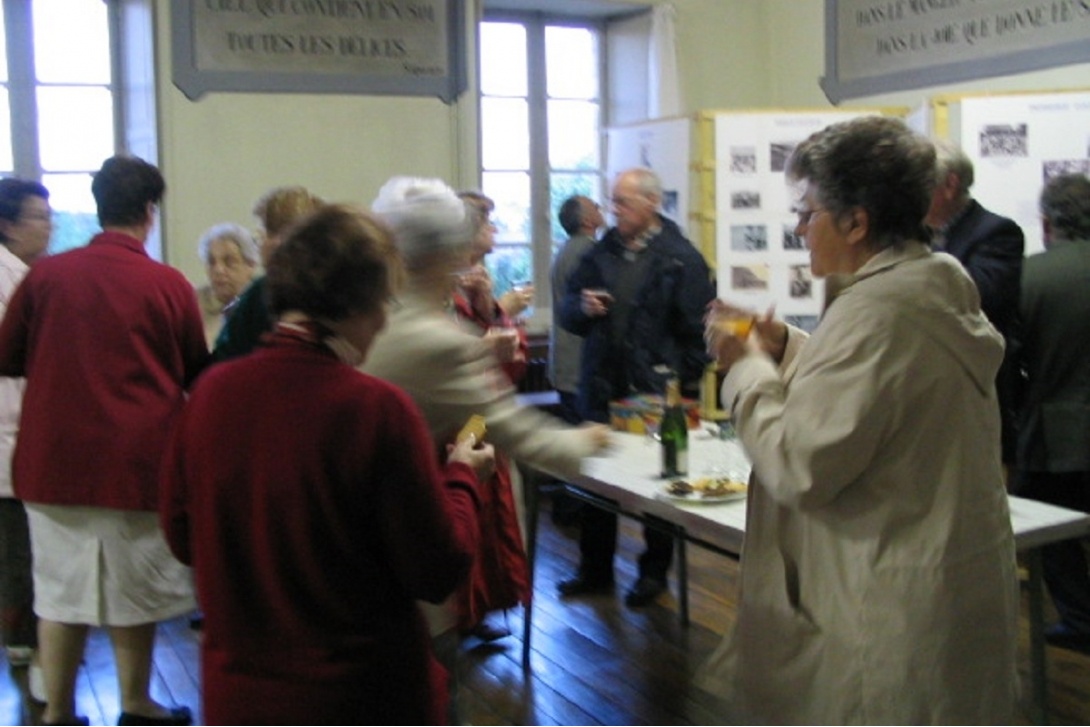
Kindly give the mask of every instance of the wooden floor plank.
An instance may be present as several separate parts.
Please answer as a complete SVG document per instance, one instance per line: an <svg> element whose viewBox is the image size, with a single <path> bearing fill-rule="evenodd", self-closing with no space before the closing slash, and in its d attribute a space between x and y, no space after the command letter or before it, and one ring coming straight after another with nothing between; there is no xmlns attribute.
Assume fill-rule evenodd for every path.
<svg viewBox="0 0 1090 727"><path fill-rule="evenodd" d="M461 713L465 722L479 725L566 724L729 724L729 708L714 697L692 687L692 680L733 623L737 592L738 562L694 546L688 546L691 626L679 625L676 576L671 572L671 592L646 609L631 610L623 605L623 592L635 577L637 556L643 547L641 527L622 517L616 562L617 587L609 594L566 600L557 597L556 583L573 573L579 559L575 530L554 526L546 510L541 519L536 570L530 673L521 669L523 612L514 609L506 620L513 635L489 647L467 641L458 659L461 678ZM160 625L155 655L155 696L189 706L199 717L199 633L191 630L185 617ZM1053 724L1090 724L1090 656L1049 647L1050 717ZM115 724L119 709L112 650L105 632L93 629L78 684L77 709L97 724ZM30 724L41 712L25 700L26 668L10 669L0 655L0 724ZM1024 602L1019 657L1024 692L1029 690L1028 629ZM1018 724L1029 723L1023 713Z"/></svg>

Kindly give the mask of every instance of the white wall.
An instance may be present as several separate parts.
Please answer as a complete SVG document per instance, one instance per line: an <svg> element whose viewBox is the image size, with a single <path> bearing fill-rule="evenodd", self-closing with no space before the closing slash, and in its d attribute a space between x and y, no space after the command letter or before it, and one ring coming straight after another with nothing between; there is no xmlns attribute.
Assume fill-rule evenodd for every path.
<svg viewBox="0 0 1090 727"><path fill-rule="evenodd" d="M476 107L472 88L453 107L431 98L295 94L211 93L191 102L171 82L170 22L168 0L156 0L158 81L161 167L169 184L162 217L166 260L198 283L206 279L196 252L196 242L204 229L220 221L234 221L252 228L256 224L250 212L256 199L270 187L300 183L328 200L369 204L384 181L394 174L438 176L457 186L477 186Z"/></svg>
<svg viewBox="0 0 1090 727"><path fill-rule="evenodd" d="M213 223L229 220L252 226L251 206L264 190L282 184L304 184L329 200L369 203L385 178L400 173L440 176L459 187L477 184L477 124L474 86L452 107L434 99L298 94L210 94L192 103L171 83L169 0L156 0L161 163L169 187L163 218L166 258L196 282L205 279L194 248L201 232ZM686 113L719 109L831 107L817 83L824 70L824 1L815 0L672 0L676 10L682 99ZM853 100L845 105L889 105L913 107L936 94L1086 88L1090 63L1064 68ZM626 121L637 121L638 99L616 94ZM613 69L614 79L623 78L624 64ZM631 34L641 21L631 21L624 32ZM629 51L639 43L634 35L628 38ZM467 15L475 14L474 2L467 2Z"/></svg>

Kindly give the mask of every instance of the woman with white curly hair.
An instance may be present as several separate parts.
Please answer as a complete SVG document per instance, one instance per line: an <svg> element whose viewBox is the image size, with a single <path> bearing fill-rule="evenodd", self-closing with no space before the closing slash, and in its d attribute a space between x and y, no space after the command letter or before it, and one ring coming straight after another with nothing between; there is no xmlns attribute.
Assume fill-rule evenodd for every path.
<svg viewBox="0 0 1090 727"><path fill-rule="evenodd" d="M210 346L214 343L232 306L254 277L259 263L258 246L250 232L240 225L228 222L214 225L203 233L198 243L198 255L205 266L209 282L197 291L203 319L206 338Z"/></svg>
<svg viewBox="0 0 1090 727"><path fill-rule="evenodd" d="M542 471L567 479L579 473L581 459L602 450L608 442L608 428L601 424L573 429L531 407L519 406L510 382L499 366L489 342L462 329L451 313L451 299L462 272L468 267L475 224L473 212L442 180L396 177L388 181L373 204L373 211L391 225L408 273L407 285L390 317L386 331L377 337L364 371L389 380L408 392L422 410L437 444L448 442L471 415L482 415L488 424L487 438L497 449L497 470L510 465L500 453ZM529 602L530 580L516 513L516 498L506 478L496 476L482 487L481 543L469 581L441 608L428 611L433 635L463 632L486 638L503 636L480 626L487 612Z"/></svg>

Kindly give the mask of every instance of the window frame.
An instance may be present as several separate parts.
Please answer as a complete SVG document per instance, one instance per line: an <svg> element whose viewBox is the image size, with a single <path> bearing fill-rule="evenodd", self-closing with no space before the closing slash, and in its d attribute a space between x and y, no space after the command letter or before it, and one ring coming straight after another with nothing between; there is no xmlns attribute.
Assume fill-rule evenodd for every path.
<svg viewBox="0 0 1090 727"><path fill-rule="evenodd" d="M4 0L2 8L7 51L8 79L6 83L11 121L12 175L41 182L45 173L90 174L98 170L46 170L41 167L37 89L56 85L106 88L111 95L113 129L111 146L114 153L132 153L154 164L158 162L158 133L154 47L154 0L100 0L106 6L111 78L107 84L39 83L34 72L33 0ZM160 224L153 226L146 243L148 254L157 260L163 260Z"/></svg>
<svg viewBox="0 0 1090 727"><path fill-rule="evenodd" d="M485 9L476 28L478 49L480 45L480 26L484 23L516 23L525 27L527 52L527 94L529 134L529 167L525 170L530 176L530 240L496 242L496 249L528 246L530 250L533 282L535 288L533 320L547 321L551 316L551 298L550 271L555 251L564 240L553 240L552 231L554 212L550 193L550 182L553 174L575 172L587 174L586 170L554 168L550 164L548 142L548 102L547 67L545 34L547 26L591 29L597 36L598 94L593 100L598 106L598 167L594 172L597 177L596 201L602 202L606 191L605 132L608 117L607 102L607 21L601 16L579 16L535 11L493 10ZM478 141L482 154L478 165L479 181L487 171L483 165L483 138ZM478 87L477 98L479 116L483 119L483 100L487 95ZM478 51L478 79L480 74L481 55Z"/></svg>

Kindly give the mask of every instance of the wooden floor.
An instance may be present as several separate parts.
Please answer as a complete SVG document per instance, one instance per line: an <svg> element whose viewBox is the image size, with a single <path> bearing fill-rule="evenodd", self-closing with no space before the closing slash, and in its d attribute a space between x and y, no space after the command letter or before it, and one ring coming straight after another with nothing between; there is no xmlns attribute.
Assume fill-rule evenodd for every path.
<svg viewBox="0 0 1090 727"><path fill-rule="evenodd" d="M663 724L723 724L726 710L712 698L689 685L733 618L737 563L693 546L689 547L691 627L680 627L674 596L663 596L657 605L639 611L625 608L620 597L634 575L634 556L642 548L637 527L623 520L617 565L618 593L562 602L555 596L555 583L573 570L578 553L573 531L556 527L544 512L539 533L530 675L521 668L522 613L510 613L507 623L515 635L490 645L467 643L459 659L463 721L478 725ZM162 702L189 705L200 721L198 657L199 639L182 618L161 625L156 652L153 694ZM1090 657L1049 647L1052 723L1057 724L1090 724ZM112 653L104 633L93 630L78 686L78 710L89 717L93 726L115 724L119 712ZM0 724L35 725L41 711L26 698L26 668L10 668L0 655ZM1024 685L1029 685L1025 629L1023 622L1021 658Z"/></svg>

